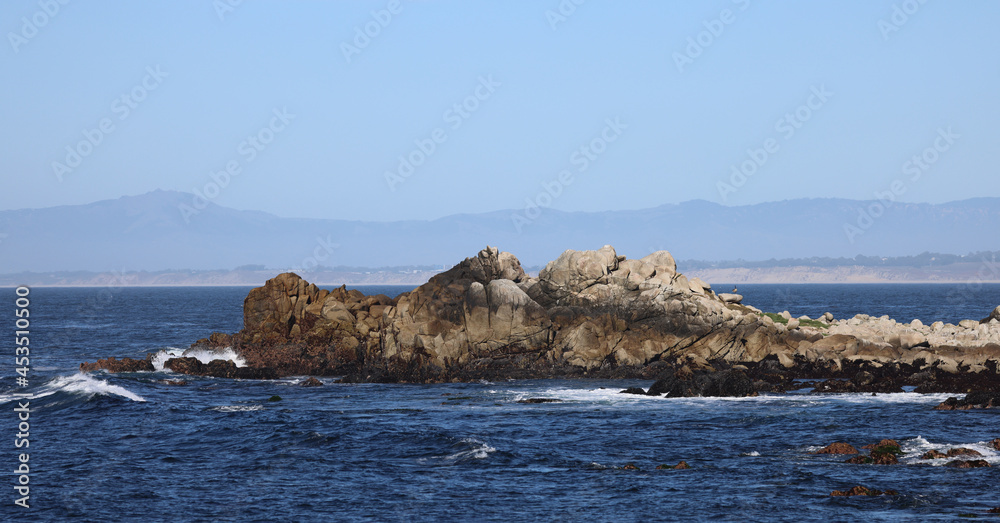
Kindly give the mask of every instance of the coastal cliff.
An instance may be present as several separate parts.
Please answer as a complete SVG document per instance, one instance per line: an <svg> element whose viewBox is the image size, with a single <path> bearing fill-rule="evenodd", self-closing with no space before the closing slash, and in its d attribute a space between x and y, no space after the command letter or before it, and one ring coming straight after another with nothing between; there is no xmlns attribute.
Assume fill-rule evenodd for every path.
<svg viewBox="0 0 1000 523"><path fill-rule="evenodd" d="M244 329L232 335L215 333L192 347L207 352L231 347L245 360L245 368L169 360L165 366L179 372L237 377L266 377L296 375L343 376L346 381L418 382L564 376L640 377L697 382L702 374L737 373L751 381L755 390L788 389L793 378L855 378L864 371L876 379L848 381L857 390L896 388L909 383L929 390L964 389L951 376L972 376L976 382L996 382L996 363L1000 357L1000 306L984 320L965 320L960 325L900 323L888 318L857 317L837 320L828 314L817 320L763 312L742 302L741 296L715 293L707 283L678 274L673 257L666 250L631 260L607 246L596 251L566 251L534 277L527 276L516 256L489 246L414 290L391 299L383 295L370 296L342 287L328 292L291 273L283 273L250 292L244 303ZM81 370L145 370L141 360L121 359L81 364ZM704 379L701 387L679 387L691 395L712 388Z"/></svg>

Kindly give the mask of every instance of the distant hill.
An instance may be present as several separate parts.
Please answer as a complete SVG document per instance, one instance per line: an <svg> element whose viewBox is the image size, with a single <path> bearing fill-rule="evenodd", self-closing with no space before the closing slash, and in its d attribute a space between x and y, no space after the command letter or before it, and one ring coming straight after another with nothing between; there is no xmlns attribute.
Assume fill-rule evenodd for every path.
<svg viewBox="0 0 1000 523"><path fill-rule="evenodd" d="M274 270L297 269L305 273L319 265L363 267L414 266L449 267L490 244L516 254L525 266L541 266L567 249L592 249L614 244L619 253L635 258L660 249L670 250L679 260L767 260L787 258L853 258L857 256L908 256L929 251L955 255L997 250L1000 225L1000 198L981 198L943 204L895 204L837 199L806 199L733 207L698 200L634 211L566 212L544 209L535 214L517 210L447 216L433 221L378 222L378 201L372 201L371 213L358 220L332 220L281 218L264 212L240 211L209 203L202 211L185 216L184 207L193 204L189 193L158 191L141 195L74 206L0 211L0 273L71 271L144 271L229 269L251 264ZM330 205L347 196L331 196Z"/></svg>

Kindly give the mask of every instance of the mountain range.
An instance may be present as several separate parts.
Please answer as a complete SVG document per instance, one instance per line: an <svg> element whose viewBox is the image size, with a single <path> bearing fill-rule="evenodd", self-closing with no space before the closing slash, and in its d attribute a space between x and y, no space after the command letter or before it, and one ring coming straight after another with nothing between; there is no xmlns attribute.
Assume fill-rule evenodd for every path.
<svg viewBox="0 0 1000 523"><path fill-rule="evenodd" d="M191 193L161 191L80 205L0 211L0 273L71 271L134 271L230 269L247 265L260 265L270 269L310 269L319 266L383 267L398 266L448 267L490 244L515 254L525 266L542 266L567 249L596 249L608 243L632 259L657 250L667 249L679 260L765 260L785 258L879 256L905 256L926 252L958 254L997 250L1000 225L1000 198L979 198L940 204L927 204L823 198L790 200L744 206L725 206L702 200L629 211L565 212L547 208L522 209L446 216L436 220L378 221L379 202L373 200L370 214L355 220L282 218L265 212L236 210L208 202L195 209Z"/></svg>

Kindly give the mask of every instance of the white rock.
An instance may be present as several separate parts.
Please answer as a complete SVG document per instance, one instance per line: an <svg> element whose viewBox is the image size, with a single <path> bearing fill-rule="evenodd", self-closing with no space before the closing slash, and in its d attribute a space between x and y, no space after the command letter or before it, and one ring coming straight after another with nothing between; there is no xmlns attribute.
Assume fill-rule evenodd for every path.
<svg viewBox="0 0 1000 523"><path fill-rule="evenodd" d="M726 293L722 293L717 296L724 302L727 303L731 303L738 304L742 302L744 296L737 294Z"/></svg>
<svg viewBox="0 0 1000 523"><path fill-rule="evenodd" d="M980 324L978 321L972 320L963 320L959 322L959 326L965 329L977 329Z"/></svg>

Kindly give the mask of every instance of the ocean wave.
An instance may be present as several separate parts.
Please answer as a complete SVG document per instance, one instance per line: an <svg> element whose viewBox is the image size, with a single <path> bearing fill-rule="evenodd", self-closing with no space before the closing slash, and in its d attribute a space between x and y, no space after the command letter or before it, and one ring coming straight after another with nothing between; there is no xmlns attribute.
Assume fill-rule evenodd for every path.
<svg viewBox="0 0 1000 523"><path fill-rule="evenodd" d="M490 454L494 453L498 450L485 442L475 438L464 438L453 444L453 449L458 451L442 456L436 456L417 459L420 464L430 464L449 465L488 458Z"/></svg>
<svg viewBox="0 0 1000 523"><path fill-rule="evenodd" d="M226 347L222 349L212 349L195 348L183 349L172 347L168 347L157 352L153 357L151 361L155 370L162 371L167 360L180 357L193 357L197 359L202 363L207 364L214 360L226 360L233 361L237 367L245 367L247 362L230 347Z"/></svg>
<svg viewBox="0 0 1000 523"><path fill-rule="evenodd" d="M206 410L229 413L234 412L245 412L260 411L265 409L262 405L228 405L222 406L213 407Z"/></svg>
<svg viewBox="0 0 1000 523"><path fill-rule="evenodd" d="M31 399L44 398L61 392L78 395L85 395L89 398L99 395L110 395L119 396L136 402L146 402L144 398L118 385L111 384L107 381L96 379L87 374L79 373L71 375L55 377L31 393ZM14 394L1 394L0 403L4 403L18 399Z"/></svg>

